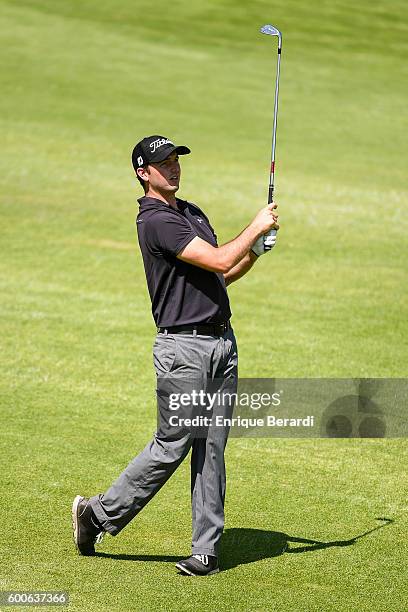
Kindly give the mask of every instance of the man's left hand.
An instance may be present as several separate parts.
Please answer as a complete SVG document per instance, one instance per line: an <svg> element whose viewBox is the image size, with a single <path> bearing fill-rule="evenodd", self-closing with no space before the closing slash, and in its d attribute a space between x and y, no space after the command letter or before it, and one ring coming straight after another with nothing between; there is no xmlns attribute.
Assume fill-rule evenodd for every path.
<svg viewBox="0 0 408 612"><path fill-rule="evenodd" d="M277 237L277 233L276 233L272 236L268 236L268 245L271 247L267 250L265 250L264 245L264 236L262 235L259 237L253 245L251 249L254 254L258 257L266 253L273 248L276 244Z"/></svg>

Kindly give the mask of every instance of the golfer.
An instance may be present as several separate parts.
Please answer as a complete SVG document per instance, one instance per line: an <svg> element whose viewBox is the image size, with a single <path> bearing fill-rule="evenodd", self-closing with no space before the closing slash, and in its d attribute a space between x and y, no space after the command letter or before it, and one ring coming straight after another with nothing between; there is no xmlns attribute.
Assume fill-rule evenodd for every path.
<svg viewBox="0 0 408 612"><path fill-rule="evenodd" d="M139 199L140 208L137 218L137 229L157 333L153 351L154 362L157 378L158 426L152 440L130 463L106 492L87 499L77 494L72 509L74 540L80 555L95 555L94 545L105 531L115 536L142 510L174 472L191 449L192 553L190 557L177 563L176 567L180 572L190 575L210 575L219 571L217 552L224 525L224 506L226 481L224 455L229 429L222 426L215 427L209 417L218 415L231 417L233 407L221 401L213 403L211 410L192 401L175 410L174 401L188 390L198 389L236 392L238 363L236 342L230 322L231 312L226 287L247 273L264 250L263 236L272 228L278 229L275 203L262 208L253 220L236 238L220 247L207 217L196 205L176 197L181 175L179 156L189 154L191 150L185 146L177 146L163 136L155 135L144 138L133 148L132 161L136 175L144 190L144 196ZM208 416L203 426L196 428L190 426L193 418Z"/></svg>

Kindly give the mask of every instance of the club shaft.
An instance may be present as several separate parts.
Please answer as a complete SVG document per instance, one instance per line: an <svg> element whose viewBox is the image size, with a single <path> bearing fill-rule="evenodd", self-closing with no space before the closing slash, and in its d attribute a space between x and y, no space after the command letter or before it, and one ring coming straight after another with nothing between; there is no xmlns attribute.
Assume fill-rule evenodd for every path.
<svg viewBox="0 0 408 612"><path fill-rule="evenodd" d="M279 85L280 70L281 48L281 39L279 38L276 75L275 88L274 111L274 115L272 135L272 144L271 163L271 167L269 184L268 203L272 203L273 201L274 184L275 170L275 159L276 145L277 123L278 107Z"/></svg>

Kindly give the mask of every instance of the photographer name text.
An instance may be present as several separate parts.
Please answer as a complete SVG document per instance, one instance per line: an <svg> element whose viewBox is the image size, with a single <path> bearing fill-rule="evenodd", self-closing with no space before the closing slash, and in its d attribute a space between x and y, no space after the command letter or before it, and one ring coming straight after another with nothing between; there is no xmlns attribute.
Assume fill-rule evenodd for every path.
<svg viewBox="0 0 408 612"><path fill-rule="evenodd" d="M169 419L169 423L171 427L227 427L238 427L246 429L252 428L267 427L283 428L288 427L306 427L310 428L314 427L314 416L310 415L300 418L283 418L273 415L269 415L265 418L252 418L236 417L228 418L220 415L213 417L201 416L196 416L192 418L187 418L176 415L172 415Z"/></svg>

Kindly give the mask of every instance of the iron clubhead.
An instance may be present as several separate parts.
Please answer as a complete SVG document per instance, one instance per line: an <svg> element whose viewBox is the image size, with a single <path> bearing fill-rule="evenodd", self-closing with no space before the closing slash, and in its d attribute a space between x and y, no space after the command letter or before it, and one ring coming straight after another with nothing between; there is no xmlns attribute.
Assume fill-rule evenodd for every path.
<svg viewBox="0 0 408 612"><path fill-rule="evenodd" d="M264 34L275 36L278 36L280 39L282 35L280 31L272 25L267 24L262 27L261 26L260 32Z"/></svg>

